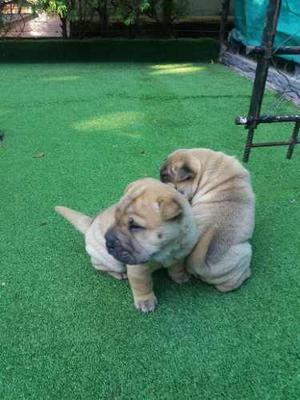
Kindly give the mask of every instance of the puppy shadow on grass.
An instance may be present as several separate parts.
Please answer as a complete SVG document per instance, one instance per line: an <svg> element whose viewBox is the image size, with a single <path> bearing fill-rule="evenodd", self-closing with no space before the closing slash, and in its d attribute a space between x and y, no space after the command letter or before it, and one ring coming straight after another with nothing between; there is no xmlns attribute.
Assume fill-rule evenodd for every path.
<svg viewBox="0 0 300 400"><path fill-rule="evenodd" d="M193 299L193 302L201 302L206 300L210 298L215 298L224 297L225 295L216 290L213 286L206 283L195 277L191 277L189 281L185 283L181 284L176 283L169 277L166 269L161 269L154 272L153 275L153 279L154 289L156 293L159 300L162 299L162 303L168 304L169 302L173 303L189 305L191 298ZM158 304L161 304L160 300Z"/></svg>

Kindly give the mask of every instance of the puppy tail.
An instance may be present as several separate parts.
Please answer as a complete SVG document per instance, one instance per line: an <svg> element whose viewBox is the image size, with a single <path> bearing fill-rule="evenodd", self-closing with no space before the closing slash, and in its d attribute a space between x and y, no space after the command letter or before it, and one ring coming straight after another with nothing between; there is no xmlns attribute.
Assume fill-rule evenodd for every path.
<svg viewBox="0 0 300 400"><path fill-rule="evenodd" d="M85 234L88 229L91 225L93 221L94 220L90 217L71 209L61 206L56 206L55 209L56 212L61 215L66 219L73 225L74 225L77 230L84 234Z"/></svg>

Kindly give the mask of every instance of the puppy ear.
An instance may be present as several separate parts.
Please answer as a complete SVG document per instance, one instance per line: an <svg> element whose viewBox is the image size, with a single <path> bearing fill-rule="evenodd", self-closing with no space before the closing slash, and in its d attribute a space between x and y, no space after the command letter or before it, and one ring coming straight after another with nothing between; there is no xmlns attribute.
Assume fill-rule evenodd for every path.
<svg viewBox="0 0 300 400"><path fill-rule="evenodd" d="M194 178L195 174L194 173L190 168L189 166L185 165L183 165L178 171L177 176L179 181L184 181L188 180L192 178Z"/></svg>
<svg viewBox="0 0 300 400"><path fill-rule="evenodd" d="M131 188L132 190L135 184L135 182L128 184L124 191L124 194L127 194L128 192L129 190L130 192Z"/></svg>
<svg viewBox="0 0 300 400"><path fill-rule="evenodd" d="M163 220L165 221L173 219L177 217L182 214L182 205L174 198L163 198L158 201L160 209L160 213Z"/></svg>

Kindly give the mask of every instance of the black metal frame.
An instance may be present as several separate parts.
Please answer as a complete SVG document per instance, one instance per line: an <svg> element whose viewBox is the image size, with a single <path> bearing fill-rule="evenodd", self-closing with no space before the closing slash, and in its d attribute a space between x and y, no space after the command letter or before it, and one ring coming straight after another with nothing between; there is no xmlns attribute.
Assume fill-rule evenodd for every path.
<svg viewBox="0 0 300 400"><path fill-rule="evenodd" d="M220 25L220 34L221 52L222 50L222 46L225 45L226 41L226 27L229 11L230 4L230 0L222 0L222 7Z"/></svg>
<svg viewBox="0 0 300 400"><path fill-rule="evenodd" d="M300 115L276 115L272 116L268 115L260 115L261 107L265 90L269 66L273 55L286 54L300 54L300 47L282 46L274 49L273 45L281 7L281 0L269 0L264 28L263 32L261 45L256 47L252 50L257 56L257 64L250 105L247 117L237 117L235 122L239 125L244 125L248 132L244 152L243 161L248 162L250 155L251 149L256 147L289 146L286 158L291 159L295 145L300 143L298 138L300 126ZM259 143L253 143L255 130L260 123L279 123L282 122L296 122L291 136L288 141L267 142ZM223 0L222 7L222 18L220 30L220 36L221 46L225 45L225 30L226 20L230 3L230 0Z"/></svg>

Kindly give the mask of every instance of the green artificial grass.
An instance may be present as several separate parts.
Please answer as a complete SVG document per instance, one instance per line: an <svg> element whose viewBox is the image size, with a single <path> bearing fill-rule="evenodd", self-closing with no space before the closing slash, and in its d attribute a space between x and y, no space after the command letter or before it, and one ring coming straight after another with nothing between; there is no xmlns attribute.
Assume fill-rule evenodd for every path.
<svg viewBox="0 0 300 400"><path fill-rule="evenodd" d="M234 117L247 114L252 83L219 65L213 64L166 65L123 63L79 64L7 64L1 66L0 130L6 134L0 149L0 261L0 293L1 309L0 332L0 398L4 400L37 399L132 399L137 400L188 399L290 399L300 399L300 264L299 228L300 222L300 146L290 162L285 159L286 148L255 149L247 166L251 172L257 200L256 230L253 239L253 276L240 290L227 294L218 293L214 288L196 280L181 286L171 281L165 271L158 271L154 278L159 305L152 315L141 315L134 309L130 290L126 281L119 282L94 270L84 250L83 236L52 210L56 204L65 205L92 214L117 201L127 183L144 176L158 177L160 163L173 149L185 147L209 147L241 158L246 133L243 128L234 125ZM258 127L255 140L284 140L290 135L293 125L273 124ZM295 106L284 102L276 112L300 113ZM275 96L267 91L265 112L274 106Z"/></svg>

